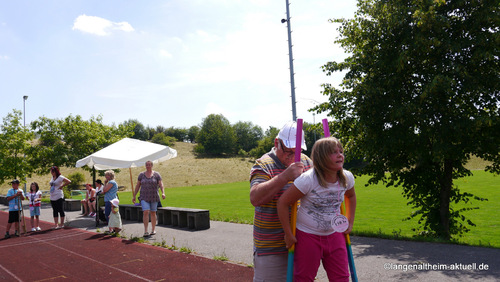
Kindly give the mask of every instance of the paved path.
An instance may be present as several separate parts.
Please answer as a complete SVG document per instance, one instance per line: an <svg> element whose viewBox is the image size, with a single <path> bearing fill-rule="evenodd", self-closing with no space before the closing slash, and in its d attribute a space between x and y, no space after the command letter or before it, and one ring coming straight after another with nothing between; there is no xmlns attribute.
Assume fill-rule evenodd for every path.
<svg viewBox="0 0 500 282"><path fill-rule="evenodd" d="M498 281L500 277L500 249L465 246L446 244L400 241L351 236L352 246L359 281L435 281ZM226 257L232 262L244 265L252 265L252 225L247 225L210 221L211 228L207 230L193 231L163 226L157 226L157 235L147 241L154 242L164 242L168 245L191 250L198 255L209 258L220 257ZM104 232L104 226L96 228L93 219L81 216L80 212L67 212L67 226L79 228L92 232ZM144 231L142 223L124 221L123 235L129 237L141 237ZM52 211L48 205L42 209L41 219L48 222L53 222L51 217ZM318 281L328 281L323 270L318 273ZM6 206L0 206L4 211ZM487 267L487 270L479 270Z"/></svg>

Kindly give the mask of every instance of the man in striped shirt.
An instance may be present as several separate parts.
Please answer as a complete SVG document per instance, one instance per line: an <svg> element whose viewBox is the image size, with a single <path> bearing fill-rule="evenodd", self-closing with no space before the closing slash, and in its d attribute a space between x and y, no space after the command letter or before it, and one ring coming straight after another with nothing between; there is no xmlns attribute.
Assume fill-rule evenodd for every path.
<svg viewBox="0 0 500 282"><path fill-rule="evenodd" d="M250 201L255 208L254 223L254 281L285 281L287 269L287 250L284 240L284 233L278 217L276 206L279 198L282 194L293 182L298 176L312 167L312 162L306 155L301 154L301 162L294 162L296 136L297 126L295 122L288 122L280 131L274 142L274 147L267 153L257 160L250 172ZM304 135L302 132L302 140L301 149L307 150L304 140Z"/></svg>

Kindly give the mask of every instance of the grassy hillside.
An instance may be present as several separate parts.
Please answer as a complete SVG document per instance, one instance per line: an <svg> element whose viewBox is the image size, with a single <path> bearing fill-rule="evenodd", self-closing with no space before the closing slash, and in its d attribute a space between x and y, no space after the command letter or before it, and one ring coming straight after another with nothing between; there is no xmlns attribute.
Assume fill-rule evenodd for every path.
<svg viewBox="0 0 500 282"><path fill-rule="evenodd" d="M250 169L253 164L253 160L246 158L237 157L233 158L197 158L193 153L194 144L181 142L177 142L173 147L179 155L175 158L155 165L153 169L162 175L164 184L166 188L217 184L248 181L249 173ZM117 174L116 179L119 186L125 186L121 188L130 191L131 187L131 183L129 169L123 169ZM31 178L27 178L27 183L37 182L42 190L48 190L50 178L49 168L47 168L47 174L39 176L35 175ZM90 173L80 168L68 168L62 167L61 172L65 177L77 171L85 174L86 182L90 183L92 178ZM145 170L145 167L132 168L132 178L135 185L139 173ZM10 187L9 180L0 186L0 194L5 194ZM105 180L102 175L100 179Z"/></svg>

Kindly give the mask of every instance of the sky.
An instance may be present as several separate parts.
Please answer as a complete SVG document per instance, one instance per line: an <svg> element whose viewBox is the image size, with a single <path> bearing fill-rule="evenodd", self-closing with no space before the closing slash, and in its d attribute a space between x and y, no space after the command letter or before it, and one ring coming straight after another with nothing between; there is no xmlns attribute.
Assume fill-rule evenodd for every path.
<svg viewBox="0 0 500 282"><path fill-rule="evenodd" d="M4 118L15 109L22 111L25 106L26 125L42 116L53 119L62 119L70 115L79 115L85 120L101 115L105 125L119 124L133 118L150 127L157 126L183 128L199 125L210 114L223 114L232 125L240 121L251 122L265 130L272 126L279 128L293 118L292 113L287 24L280 21L286 17L286 0L153 0L143 1L121 0L56 0L36 1L0 1L0 118ZM294 63L296 107L297 117L307 122L320 122L326 115L309 113L308 109L328 99L321 92L323 83L340 84L343 74L327 76L320 67L330 61L342 61L347 55L335 40L338 36L337 25L328 21L334 18L352 18L356 9L356 1L290 0L290 9ZM22 96L29 96L25 102Z"/></svg>

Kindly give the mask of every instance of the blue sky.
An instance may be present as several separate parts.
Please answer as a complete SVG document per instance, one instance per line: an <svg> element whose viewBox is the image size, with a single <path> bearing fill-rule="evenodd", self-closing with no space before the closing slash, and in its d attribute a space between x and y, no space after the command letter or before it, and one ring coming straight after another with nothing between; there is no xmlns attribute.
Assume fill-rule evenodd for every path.
<svg viewBox="0 0 500 282"><path fill-rule="evenodd" d="M223 0L99 1L93 0L69 1L65 0L35 1L16 0L0 2L0 115L3 119L13 109L23 110L23 96L27 94L26 109L26 124L43 116L50 118L64 118L71 114L88 119L92 116L102 115L105 124L118 124L129 119L137 119L147 126L181 127L185 128L200 124L209 113L222 114L233 124L239 121L249 121L266 129L270 126L280 127L292 118L288 53L287 28L280 20L286 17L286 0ZM352 18L356 8L355 0L340 1L296 0L290 2L291 21L295 76L297 117L313 123L313 116L307 109L328 99L320 93L322 83L340 84L342 74L328 77L319 69L327 61L345 59L344 51L333 41L337 38L336 24L329 23L328 19L341 17ZM316 123L326 116L315 115Z"/></svg>

